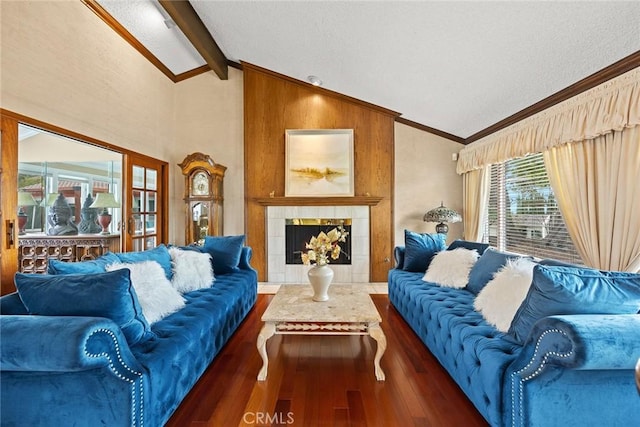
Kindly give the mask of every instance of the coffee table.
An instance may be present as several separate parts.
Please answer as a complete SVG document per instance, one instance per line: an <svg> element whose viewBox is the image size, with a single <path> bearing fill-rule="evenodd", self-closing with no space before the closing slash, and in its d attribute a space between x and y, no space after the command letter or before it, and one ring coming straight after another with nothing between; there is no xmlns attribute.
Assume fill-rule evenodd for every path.
<svg viewBox="0 0 640 427"><path fill-rule="evenodd" d="M376 308L367 292L356 285L332 285L329 289L330 300L323 302L316 302L312 300L313 293L309 285L282 285L269 305L261 318L265 323L257 338L257 348L263 360L263 365L258 375L258 381L266 380L268 368L268 358L266 350L266 341L275 334L332 335L370 335L377 343L377 348L374 360L374 372L378 381L385 381L385 375L380 366L380 361L386 349L386 338L380 326L381 318Z"/></svg>

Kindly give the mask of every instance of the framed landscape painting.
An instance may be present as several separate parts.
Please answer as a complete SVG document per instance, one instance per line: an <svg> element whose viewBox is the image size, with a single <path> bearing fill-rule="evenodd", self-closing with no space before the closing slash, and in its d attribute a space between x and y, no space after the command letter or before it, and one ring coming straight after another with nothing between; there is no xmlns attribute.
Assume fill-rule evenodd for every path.
<svg viewBox="0 0 640 427"><path fill-rule="evenodd" d="M286 130L286 150L285 196L297 196L316 197L329 196L333 197L340 196L348 197L354 195L354 172L353 129L332 129L328 130Z"/></svg>

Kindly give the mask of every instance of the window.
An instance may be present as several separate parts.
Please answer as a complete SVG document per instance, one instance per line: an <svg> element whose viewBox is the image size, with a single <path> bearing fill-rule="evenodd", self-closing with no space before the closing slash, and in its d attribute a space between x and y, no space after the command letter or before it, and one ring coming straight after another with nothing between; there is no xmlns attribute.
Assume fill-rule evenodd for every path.
<svg viewBox="0 0 640 427"><path fill-rule="evenodd" d="M112 192L117 200L121 200L121 183L122 154L58 134L23 124L18 124L18 177L17 184L18 192L27 203L18 207L26 214L25 224L20 235L30 234L49 235L48 229L55 225L51 222L52 206L59 194L63 194L64 198L71 210L70 221L78 227L82 220L82 207L89 195L94 198L100 193ZM121 220L120 209L110 209L113 216L109 229L114 234L118 234L118 225ZM80 228L76 234L97 234L96 230Z"/></svg>
<svg viewBox="0 0 640 427"><path fill-rule="evenodd" d="M535 154L491 166L491 184L487 219L484 229L484 241L499 249L530 255L541 258L552 258L572 263L581 264L582 262L570 238L563 218L558 208L545 168L542 154Z"/></svg>

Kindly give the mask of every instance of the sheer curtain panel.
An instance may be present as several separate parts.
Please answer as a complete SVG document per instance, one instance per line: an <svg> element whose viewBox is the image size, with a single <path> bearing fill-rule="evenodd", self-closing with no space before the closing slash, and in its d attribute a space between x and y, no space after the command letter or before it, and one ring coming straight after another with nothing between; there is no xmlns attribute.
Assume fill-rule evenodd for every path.
<svg viewBox="0 0 640 427"><path fill-rule="evenodd" d="M484 232L483 227L486 221L487 211L487 205L489 200L490 178L490 165L483 168L470 171L463 175L463 213L462 213L464 232L464 238L468 240L478 241L482 241Z"/></svg>

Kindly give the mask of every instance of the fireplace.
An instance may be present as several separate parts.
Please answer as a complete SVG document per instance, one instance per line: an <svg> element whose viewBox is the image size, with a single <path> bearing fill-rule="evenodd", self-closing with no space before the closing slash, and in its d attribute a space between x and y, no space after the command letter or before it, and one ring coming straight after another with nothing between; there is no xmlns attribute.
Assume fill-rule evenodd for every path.
<svg viewBox="0 0 640 427"><path fill-rule="evenodd" d="M319 217L326 220L329 230L338 225L343 221L350 226L349 242L350 248L346 248L341 242L341 248L350 255L350 264L337 264L332 259L330 265L334 273L334 283L369 283L370 228L369 217L369 206L266 206L267 221L266 225L267 253L267 281L274 283L308 283L307 272L310 267L302 264L287 264L286 229L288 224L303 219L317 222ZM304 243L312 236L308 236L295 251L304 251Z"/></svg>
<svg viewBox="0 0 640 427"><path fill-rule="evenodd" d="M287 265L296 264L302 264L301 254L306 251L305 245L312 237L317 236L321 232L327 233L336 227L340 226L348 233L344 242L339 243L341 250L340 256L336 259L331 259L330 263L333 265L342 264L351 264L351 218L329 218L311 219L295 218L295 219L285 219L285 261Z"/></svg>

